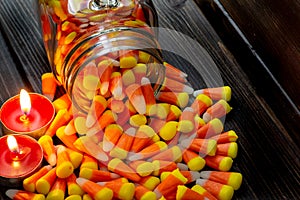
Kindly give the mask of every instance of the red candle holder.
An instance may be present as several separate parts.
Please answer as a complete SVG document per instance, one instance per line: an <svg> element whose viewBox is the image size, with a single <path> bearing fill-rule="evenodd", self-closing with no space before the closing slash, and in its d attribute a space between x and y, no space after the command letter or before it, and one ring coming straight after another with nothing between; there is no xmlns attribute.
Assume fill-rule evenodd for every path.
<svg viewBox="0 0 300 200"><path fill-rule="evenodd" d="M29 93L31 104L31 108L29 112L21 109L20 99L20 95L17 95L9 99L2 105L0 115L0 119L2 123L3 127L4 134L22 134L29 135L37 139L43 135L52 121L55 115L55 109L52 103L49 99L42 95L35 93Z"/></svg>
<svg viewBox="0 0 300 200"><path fill-rule="evenodd" d="M16 188L22 185L22 181L37 171L41 167L43 159L43 151L41 147L37 141L33 138L26 135L22 135L15 134L11 135L6 135L0 138L0 150L1 148L0 155L0 185L8 187ZM15 140L18 146L13 149L9 146L8 137L11 137L12 135Z"/></svg>

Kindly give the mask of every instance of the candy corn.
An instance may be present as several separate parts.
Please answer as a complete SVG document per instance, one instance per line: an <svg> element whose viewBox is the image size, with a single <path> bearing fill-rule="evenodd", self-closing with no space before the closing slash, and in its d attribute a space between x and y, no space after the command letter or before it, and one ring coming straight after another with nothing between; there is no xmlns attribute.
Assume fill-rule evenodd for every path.
<svg viewBox="0 0 300 200"><path fill-rule="evenodd" d="M138 182L141 178L138 174L134 173L136 172L121 160L119 158L115 158L108 162L108 168L109 170L118 174L135 182Z"/></svg>
<svg viewBox="0 0 300 200"><path fill-rule="evenodd" d="M223 130L224 127L223 124L220 119L216 118L214 118L206 124L197 130L197 137L202 138L209 138L216 135L220 134Z"/></svg>
<svg viewBox="0 0 300 200"><path fill-rule="evenodd" d="M201 172L200 173L200 177L204 179L209 179L209 180L224 184L232 186L234 190L238 190L240 188L242 181L242 176L240 173L236 172L231 172L213 171L203 171Z"/></svg>
<svg viewBox="0 0 300 200"><path fill-rule="evenodd" d="M182 156L184 161L188 166L190 170L194 171L198 171L202 169L205 165L205 160L196 153L188 149L184 151Z"/></svg>
<svg viewBox="0 0 300 200"><path fill-rule="evenodd" d="M71 101L68 95L66 94L65 94L61 96L55 100L53 102L54 108L55 106L56 113L60 110L64 109L68 109L70 106L71 105Z"/></svg>
<svg viewBox="0 0 300 200"><path fill-rule="evenodd" d="M206 162L207 165L212 168L217 170L224 171L229 171L232 165L233 161L231 157L224 156L218 155L214 155L216 156L207 156L204 158Z"/></svg>
<svg viewBox="0 0 300 200"><path fill-rule="evenodd" d="M159 199L160 197L164 196L165 197L171 198L176 195L177 186L180 185L184 185L187 181L187 179L180 173L179 169L175 169L177 170L172 171L172 173L156 187L154 191Z"/></svg>
<svg viewBox="0 0 300 200"><path fill-rule="evenodd" d="M232 110L232 107L224 100L222 99L220 100L206 110L206 111L203 115L203 119L206 123L207 122L214 118L221 118L227 114Z"/></svg>
<svg viewBox="0 0 300 200"><path fill-rule="evenodd" d="M15 189L10 189L8 190L7 190L5 194L11 199L18 200L23 200L27 199L36 200L45 200L45 196L42 194L36 194L28 191L24 191Z"/></svg>
<svg viewBox="0 0 300 200"><path fill-rule="evenodd" d="M56 134L56 130L62 126L67 124L71 119L71 115L69 113L67 109L60 109L57 113L55 117L46 131L45 134L50 136L52 137Z"/></svg>
<svg viewBox="0 0 300 200"><path fill-rule="evenodd" d="M23 187L26 191L31 192L35 192L36 188L36 183L38 179L39 179L47 173L52 169L52 166L51 165L47 165L43 167L37 172L23 180Z"/></svg>
<svg viewBox="0 0 300 200"><path fill-rule="evenodd" d="M43 153L44 157L48 163L52 166L55 166L56 164L57 157L56 155L56 151L53 142L52 137L48 135L44 135L39 138L38 142L41 146L43 150Z"/></svg>
<svg viewBox="0 0 300 200"><path fill-rule="evenodd" d="M139 114L145 114L146 112L146 103L145 98L142 91L141 86L137 84L132 84L125 89L125 93L126 93L130 101Z"/></svg>
<svg viewBox="0 0 300 200"><path fill-rule="evenodd" d="M103 150L106 152L110 151L117 143L119 139L123 133L123 130L121 126L117 124L109 124L105 129L103 140Z"/></svg>
<svg viewBox="0 0 300 200"><path fill-rule="evenodd" d="M225 132L215 136L214 136L209 139L213 139L216 140L218 144L233 142L236 142L238 138L237 133L236 135L235 131L231 130L226 132Z"/></svg>
<svg viewBox="0 0 300 200"><path fill-rule="evenodd" d="M208 96L214 100L218 100L223 99L227 101L230 101L231 97L231 88L228 86L222 86L224 87L211 88L207 88L195 91L194 92L193 94L195 97L199 95L200 94L204 94Z"/></svg>
<svg viewBox="0 0 300 200"><path fill-rule="evenodd" d="M42 94L45 95L51 102L54 98L55 94L57 85L58 85L53 73L45 73L41 76L42 82Z"/></svg>
<svg viewBox="0 0 300 200"><path fill-rule="evenodd" d="M196 183L204 188L210 193L218 199L223 200L228 200L232 199L232 198L234 191L232 187L230 186L219 183L205 179L198 179L197 178Z"/></svg>
<svg viewBox="0 0 300 200"><path fill-rule="evenodd" d="M94 182L107 181L108 181L119 178L120 176L117 174L106 171L99 170L87 168L81 168L79 173L79 177L81 177L89 180Z"/></svg>
<svg viewBox="0 0 300 200"><path fill-rule="evenodd" d="M56 174L56 168L53 168L50 170L43 176L39 179L37 180L36 185L36 190L38 193L46 195L50 190L57 177Z"/></svg>
<svg viewBox="0 0 300 200"><path fill-rule="evenodd" d="M238 149L238 146L236 142L232 142L228 143L220 144L217 145L217 149L216 154L226 156L228 156L232 158L236 158Z"/></svg>
<svg viewBox="0 0 300 200"><path fill-rule="evenodd" d="M155 193L145 187L141 185L139 185L135 187L135 194L134 196L136 200L156 200L157 198Z"/></svg>
<svg viewBox="0 0 300 200"><path fill-rule="evenodd" d="M153 191L161 181L158 177L154 176L145 176L147 177L142 177L140 181L136 182L139 184L143 186L148 189L148 190Z"/></svg>
<svg viewBox="0 0 300 200"><path fill-rule="evenodd" d="M76 180L77 178L75 174L74 173L72 174L68 177L66 179L67 187L67 191L68 195L78 195L82 196L84 193L84 192L81 188L77 183Z"/></svg>
<svg viewBox="0 0 300 200"><path fill-rule="evenodd" d="M195 191L194 191L190 189L185 186L181 185L178 185L176 195L176 199L179 200L199 200L203 199L204 200L205 198Z"/></svg>
<svg viewBox="0 0 300 200"><path fill-rule="evenodd" d="M96 158L93 157L88 154L85 153L83 156L83 158L80 168L88 168L97 170L98 168L98 160L97 162Z"/></svg>
<svg viewBox="0 0 300 200"><path fill-rule="evenodd" d="M101 186L98 184L83 178L77 178L76 181L79 186L95 200L100 200L104 199L109 200L113 198L113 191L110 189L106 187Z"/></svg>
<svg viewBox="0 0 300 200"><path fill-rule="evenodd" d="M103 185L113 191L113 196L118 199L125 200L129 200L133 199L133 198L135 191L135 185L133 183L125 182L108 182Z"/></svg>
<svg viewBox="0 0 300 200"><path fill-rule="evenodd" d="M46 200L55 200L64 199L65 197L66 183L65 179L63 179L57 178L48 194L47 195Z"/></svg>
<svg viewBox="0 0 300 200"><path fill-rule="evenodd" d="M56 132L56 135L60 140L61 141L69 148L73 150L78 151L78 150L74 145L74 143L78 138L76 134L68 135L67 136L65 132L66 126L62 126L58 128Z"/></svg>
<svg viewBox="0 0 300 200"><path fill-rule="evenodd" d="M66 178L72 174L74 170L74 167L70 159L66 150L66 147L62 146L59 146L57 150L57 164L56 175L60 178Z"/></svg>

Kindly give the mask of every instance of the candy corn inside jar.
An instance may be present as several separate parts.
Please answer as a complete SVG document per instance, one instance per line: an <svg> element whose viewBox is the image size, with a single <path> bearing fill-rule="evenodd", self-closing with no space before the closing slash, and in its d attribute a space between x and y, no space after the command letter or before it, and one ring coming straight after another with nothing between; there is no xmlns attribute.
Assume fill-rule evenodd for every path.
<svg viewBox="0 0 300 200"><path fill-rule="evenodd" d="M121 112L120 104L126 102L126 99L138 97L138 93L141 85L150 82L154 95L160 88L165 76L165 71L158 43L155 38L155 32L151 28L157 26L157 17L151 1L145 0L39 0L41 23L44 42L48 58L54 74L57 79L65 89L71 99L75 109L81 114L87 114L92 112L93 117L88 117L87 120L92 120L86 124L91 127L98 115L99 117L108 105L116 104L113 108ZM141 101L141 105L136 108L139 114L146 114L146 109ZM90 109L94 106L95 109Z"/></svg>

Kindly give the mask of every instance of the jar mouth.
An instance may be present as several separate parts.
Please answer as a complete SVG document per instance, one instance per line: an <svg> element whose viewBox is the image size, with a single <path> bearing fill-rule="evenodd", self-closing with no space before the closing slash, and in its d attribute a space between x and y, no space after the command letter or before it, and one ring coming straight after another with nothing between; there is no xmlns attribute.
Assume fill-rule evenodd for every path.
<svg viewBox="0 0 300 200"><path fill-rule="evenodd" d="M62 82L76 107L80 109L80 111L86 113L86 109L81 107L76 99L73 95L76 78L80 76L80 72L92 61L102 56L121 51L141 51L152 56L149 65L156 65L151 67L155 70L149 70L146 77L150 77L155 81L151 81L156 96L162 85L164 74L164 68L163 64L162 53L156 40L154 40L154 35L147 30L143 28L121 27L115 27L104 31L98 31L94 33L90 33L87 38L84 34L77 44L70 50L65 59L62 68ZM80 91L80 96L84 96L84 91Z"/></svg>

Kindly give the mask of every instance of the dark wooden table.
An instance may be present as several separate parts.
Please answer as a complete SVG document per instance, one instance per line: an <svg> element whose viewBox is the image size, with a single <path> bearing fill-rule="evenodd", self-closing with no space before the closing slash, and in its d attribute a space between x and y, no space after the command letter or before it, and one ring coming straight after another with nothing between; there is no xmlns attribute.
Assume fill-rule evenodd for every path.
<svg viewBox="0 0 300 200"><path fill-rule="evenodd" d="M234 129L238 134L239 152L231 170L241 172L244 177L242 187L234 194L234 199L300 199L299 191L300 185L299 166L299 110L289 100L283 90L263 67L256 57L246 51L235 52L233 43L239 41L238 33L234 41L229 40L220 27L222 27L218 20L225 21L222 14L215 14L217 9L211 9L209 1L196 1L188 0L184 6L176 9L172 8L164 1L154 0L158 13L160 26L183 33L205 49L205 52L199 48L195 51L193 46L178 40L178 35L170 30L170 37L174 44L162 44L178 49L190 56L190 59L203 60L204 65L213 66L208 72L201 71L201 78L195 73L194 65L190 66L181 58L171 53L165 53L165 59L189 74L191 84L196 88L202 88L208 86L218 86L219 82L214 80L214 76L220 75L224 85L232 86L233 96L230 104L234 109L226 119L225 126L227 130ZM41 92L41 74L52 71L48 64L39 29L38 18L33 1L0 0L0 105L8 98L19 93L21 88L36 92ZM5 200L5 188L1 188L1 198ZM203 80L203 77L209 77L208 81Z"/></svg>

